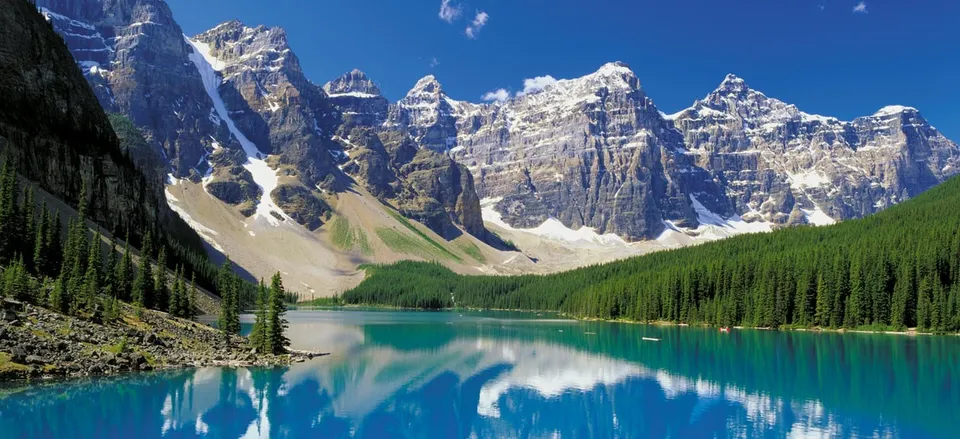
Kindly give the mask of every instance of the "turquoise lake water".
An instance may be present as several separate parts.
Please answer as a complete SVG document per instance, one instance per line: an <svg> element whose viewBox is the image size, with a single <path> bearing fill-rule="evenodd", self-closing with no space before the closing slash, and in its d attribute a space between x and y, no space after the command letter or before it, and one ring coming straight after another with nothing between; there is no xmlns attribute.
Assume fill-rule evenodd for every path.
<svg viewBox="0 0 960 439"><path fill-rule="evenodd" d="M722 333L714 329L568 321L535 314L504 313L349 311L299 311L288 313L294 347L327 351L332 355L283 369L205 369L144 374L41 385L22 389L0 389L0 438L474 438L566 438L859 437L960 438L960 337L930 337L744 330Z"/></svg>

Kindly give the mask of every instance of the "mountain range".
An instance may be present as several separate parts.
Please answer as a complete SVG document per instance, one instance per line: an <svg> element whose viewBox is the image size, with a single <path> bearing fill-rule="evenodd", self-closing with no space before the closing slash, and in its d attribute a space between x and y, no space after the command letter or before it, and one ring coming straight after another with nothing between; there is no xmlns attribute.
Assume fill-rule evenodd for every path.
<svg viewBox="0 0 960 439"><path fill-rule="evenodd" d="M514 273L552 271L658 249L795 225L821 225L865 216L910 198L960 172L960 147L944 137L914 108L893 105L851 121L810 114L749 87L743 79L729 74L713 92L672 116L660 112L628 65L614 61L581 78L558 81L539 90L499 102L479 104L452 99L433 75L421 78L399 102L390 102L363 72L354 70L321 86L307 79L283 29L227 22L199 35L186 37L163 0L36 0L39 9L64 40L104 110L127 116L162 157L168 172L166 200L207 241L211 250L229 254L256 276L283 269L306 290L324 294L342 290L362 277L356 267L363 262L390 262L407 258L440 260L460 272Z"/></svg>

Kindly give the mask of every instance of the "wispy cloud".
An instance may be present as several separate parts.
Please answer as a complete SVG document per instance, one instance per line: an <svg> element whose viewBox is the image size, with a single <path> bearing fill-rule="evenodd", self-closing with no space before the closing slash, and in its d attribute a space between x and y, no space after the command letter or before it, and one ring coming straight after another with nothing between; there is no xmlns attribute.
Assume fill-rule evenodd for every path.
<svg viewBox="0 0 960 439"><path fill-rule="evenodd" d="M866 1L860 1L855 7L854 5L853 12L856 13L860 13L864 14L868 13L867 6L865 2Z"/></svg>
<svg viewBox="0 0 960 439"><path fill-rule="evenodd" d="M433 57L430 62L429 64L431 68L433 68L439 65L441 65L440 64L439 60L435 57Z"/></svg>
<svg viewBox="0 0 960 439"><path fill-rule="evenodd" d="M486 24L489 18L489 16L486 12L478 11L474 19L470 25L466 28L465 32L468 38L475 39L480 31Z"/></svg>
<svg viewBox="0 0 960 439"><path fill-rule="evenodd" d="M488 92L482 96L482 100L490 102L503 102L507 100L511 97L511 93L505 89L501 88L492 92Z"/></svg>
<svg viewBox="0 0 960 439"><path fill-rule="evenodd" d="M524 89L516 94L518 97L543 90L544 88L557 82L555 78L549 75L541 76L533 78L524 79Z"/></svg>
<svg viewBox="0 0 960 439"><path fill-rule="evenodd" d="M461 16L462 12L462 8L459 6L453 3L453 0L442 0L441 6L438 16L444 21L448 23L452 23Z"/></svg>

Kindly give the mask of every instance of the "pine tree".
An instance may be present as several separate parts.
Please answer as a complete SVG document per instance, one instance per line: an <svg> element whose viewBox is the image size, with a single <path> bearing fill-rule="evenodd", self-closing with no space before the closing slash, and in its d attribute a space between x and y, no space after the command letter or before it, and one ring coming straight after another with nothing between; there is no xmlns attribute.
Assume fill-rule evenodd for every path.
<svg viewBox="0 0 960 439"><path fill-rule="evenodd" d="M62 232L62 224L59 212L55 212L54 216L46 238L46 252L44 257L45 263L44 273L48 276L55 276L59 274L61 270L63 249L61 236Z"/></svg>
<svg viewBox="0 0 960 439"><path fill-rule="evenodd" d="M266 334L267 332L267 346L272 353L283 353L289 344L289 340L285 337L284 332L287 327L287 322L284 318L286 310L286 306L284 302L285 291L282 282L281 276L278 271L272 278L269 298Z"/></svg>
<svg viewBox="0 0 960 439"><path fill-rule="evenodd" d="M0 173L0 264L5 264L11 260L16 247L17 228L17 218L18 220L17 207L18 181L12 158L9 153L6 153Z"/></svg>
<svg viewBox="0 0 960 439"><path fill-rule="evenodd" d="M833 300L831 292L831 288L826 279L823 273L820 273L817 283L817 296L816 303L815 324L822 327L827 327L830 323L830 317L832 313L831 309Z"/></svg>
<svg viewBox="0 0 960 439"><path fill-rule="evenodd" d="M251 333L249 337L251 345L259 352L266 352L271 350L267 345L268 338L267 329L267 308L268 296L266 287L262 278L258 284L255 320Z"/></svg>
<svg viewBox="0 0 960 439"><path fill-rule="evenodd" d="M100 246L100 235L98 231L91 242L88 252L88 260L81 290L80 301L79 306L89 311L93 310L99 298L101 285L101 261L102 256Z"/></svg>
<svg viewBox="0 0 960 439"><path fill-rule="evenodd" d="M108 251L108 256L106 265L102 268L102 290L104 295L108 298L114 298L117 296L116 285L116 276L117 254L116 247L117 243L116 236L116 228L111 233L111 238Z"/></svg>
<svg viewBox="0 0 960 439"><path fill-rule="evenodd" d="M239 319L239 285L241 281L232 271L232 266L229 257L221 267L218 274L217 287L221 297L220 313L218 319L218 327L228 334L239 334L240 330Z"/></svg>
<svg viewBox="0 0 960 439"><path fill-rule="evenodd" d="M153 293L155 297L156 308L162 310L168 310L168 306L170 302L170 293L167 285L166 264L166 251L165 247L161 246L157 258L157 266L154 273Z"/></svg>
<svg viewBox="0 0 960 439"><path fill-rule="evenodd" d="M145 277L143 303L147 309L158 307L155 295L154 284L154 270L152 258L154 251L153 241L151 231L146 231L141 248L141 263L144 267L144 274L148 277Z"/></svg>
<svg viewBox="0 0 960 439"><path fill-rule="evenodd" d="M37 223L33 239L33 253L31 269L32 272L39 275L52 275L47 270L48 258L47 260L48 248L48 241L47 237L49 233L50 223L50 214L44 201L40 211L40 217Z"/></svg>
<svg viewBox="0 0 960 439"><path fill-rule="evenodd" d="M197 294L196 281L196 277L195 272L191 274L190 288L186 290L185 297L183 301L184 317L188 319L193 319L196 315L195 299Z"/></svg>
<svg viewBox="0 0 960 439"><path fill-rule="evenodd" d="M902 330L908 327L911 322L908 318L908 309L910 300L914 286L914 268L912 263L906 263L901 265L894 289L893 298L891 306L891 313L890 324L897 329Z"/></svg>
<svg viewBox="0 0 960 439"><path fill-rule="evenodd" d="M931 297L933 290L933 282L930 276L925 276L920 281L917 293L918 294L917 315L917 327L921 330L926 330L930 328L932 311L931 306Z"/></svg>
<svg viewBox="0 0 960 439"><path fill-rule="evenodd" d="M180 302L179 291L177 287L177 280L180 274L180 266L177 266L174 274L174 278L170 292L167 308L167 312L172 315L176 317L181 317Z"/></svg>
<svg viewBox="0 0 960 439"><path fill-rule="evenodd" d="M123 301L130 301L132 289L131 275L132 267L132 261L129 244L129 234L127 234L123 253L115 269L115 283L114 290L116 295Z"/></svg>
<svg viewBox="0 0 960 439"><path fill-rule="evenodd" d="M69 311L69 301L67 297L64 275L60 275L57 279L48 301L51 308L65 314Z"/></svg>
<svg viewBox="0 0 960 439"><path fill-rule="evenodd" d="M17 257L13 263L7 266L3 273L2 296L16 299L22 301L27 301L32 302L32 292L30 286L30 279L22 257Z"/></svg>
<svg viewBox="0 0 960 439"><path fill-rule="evenodd" d="M852 260L850 270L850 288L849 309L847 315L847 320L845 326L853 328L863 325L867 314L865 305L866 301L866 288L862 263L862 255L857 253Z"/></svg>
<svg viewBox="0 0 960 439"><path fill-rule="evenodd" d="M19 209L21 226L17 242L18 248L22 252L28 249L32 249L34 243L36 222L36 208L34 196L34 191L32 185L25 188L23 196L23 203ZM27 252L20 255L24 258L25 265L31 272L33 269L33 252Z"/></svg>

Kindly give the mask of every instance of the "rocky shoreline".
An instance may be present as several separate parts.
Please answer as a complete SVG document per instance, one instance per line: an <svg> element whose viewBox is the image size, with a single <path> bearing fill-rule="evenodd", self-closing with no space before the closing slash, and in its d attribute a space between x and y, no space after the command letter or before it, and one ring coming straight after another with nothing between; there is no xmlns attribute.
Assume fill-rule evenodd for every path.
<svg viewBox="0 0 960 439"><path fill-rule="evenodd" d="M229 336L211 327L192 321L172 317L165 313L149 310L142 310L139 317L131 306L124 304L121 318L115 322L103 323L83 320L27 304L7 302L0 312L0 381L43 380L56 378L113 375L127 372L213 366L238 367L261 367L278 366L305 361L324 354L296 351L279 355L258 353L248 346L246 337Z"/></svg>

